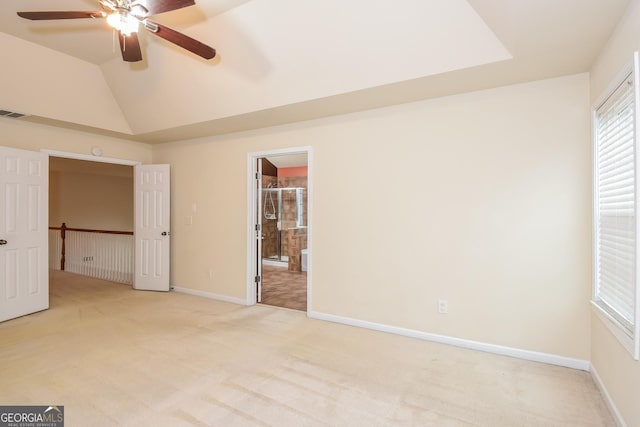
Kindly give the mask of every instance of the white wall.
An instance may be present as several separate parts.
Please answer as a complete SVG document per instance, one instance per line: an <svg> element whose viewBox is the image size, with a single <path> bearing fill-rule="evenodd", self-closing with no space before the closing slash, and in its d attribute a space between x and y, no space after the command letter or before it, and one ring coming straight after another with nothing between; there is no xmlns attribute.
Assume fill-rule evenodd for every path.
<svg viewBox="0 0 640 427"><path fill-rule="evenodd" d="M313 146L313 295L313 311L585 360L589 359L590 237L590 201L589 98L588 75L582 74L250 132L154 146L154 162L172 164L172 284L238 298L245 298L247 153L256 151L306 145ZM437 298L448 298L450 314L437 314ZM184 223L194 201L199 206L192 226Z"/></svg>
<svg viewBox="0 0 640 427"><path fill-rule="evenodd" d="M614 411L625 422L628 427L640 427L640 405L638 405L638 396L640 396L640 362L634 361L630 354L626 351L603 324L599 317L593 314L591 339L592 343L591 358L593 368L598 374L615 407ZM640 50L640 1L633 0L630 4L616 31L594 65L591 75L591 99L594 103L607 89L626 64L632 60L633 51Z"/></svg>
<svg viewBox="0 0 640 427"><path fill-rule="evenodd" d="M103 227L113 229L132 230L132 179L128 178L128 184L124 184L123 177L113 177L112 184L105 183L102 178L83 174L68 175L63 177L53 172L51 185L52 195L50 199L50 225L59 226L61 221L67 221L68 227L89 228ZM93 146L102 147L105 157L138 161L142 163L151 163L152 149L150 145L104 136L32 123L18 119L0 118L0 145L27 150L36 151L43 149L89 155ZM128 215L110 210L108 204L127 204ZM87 224L81 217L90 214L96 221ZM112 192L128 191L128 195L123 199ZM91 194L88 185L95 185L98 191ZM68 191L63 191L60 186L66 187ZM112 190L106 191L109 186Z"/></svg>
<svg viewBox="0 0 640 427"><path fill-rule="evenodd" d="M147 144L138 143L116 138L28 122L23 119L14 119L0 118L0 145L22 149L37 151L45 149L90 155L92 147L97 146L102 148L104 157L139 161L143 163L150 163L152 156L152 147Z"/></svg>
<svg viewBox="0 0 640 427"><path fill-rule="evenodd" d="M0 108L48 118L126 133L131 133L129 126L106 82L101 70L98 66L17 38L0 31L0 44L3 54L0 84L0 90L3 95Z"/></svg>

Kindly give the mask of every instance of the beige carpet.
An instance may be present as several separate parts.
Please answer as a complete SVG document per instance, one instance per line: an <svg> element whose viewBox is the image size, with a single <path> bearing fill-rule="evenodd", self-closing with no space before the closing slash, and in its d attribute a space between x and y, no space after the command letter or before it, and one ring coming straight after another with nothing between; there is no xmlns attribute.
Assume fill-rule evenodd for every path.
<svg viewBox="0 0 640 427"><path fill-rule="evenodd" d="M611 426L615 425L588 373L308 319L305 313L263 306L244 307L177 293L137 292L124 285L89 279L67 273L53 272L51 310L0 324L0 404L64 404L67 426L439 426Z"/></svg>

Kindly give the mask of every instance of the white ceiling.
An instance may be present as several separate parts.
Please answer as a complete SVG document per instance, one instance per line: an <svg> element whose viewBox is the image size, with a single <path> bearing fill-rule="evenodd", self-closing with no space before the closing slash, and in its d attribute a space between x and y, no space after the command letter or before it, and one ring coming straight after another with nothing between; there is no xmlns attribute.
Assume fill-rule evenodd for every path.
<svg viewBox="0 0 640 427"><path fill-rule="evenodd" d="M275 156L269 157L267 158L272 164L278 168L300 167L308 165L308 157L306 153L301 153L299 154L295 154Z"/></svg>
<svg viewBox="0 0 640 427"><path fill-rule="evenodd" d="M515 83L588 71L623 14L629 0L376 0L198 0L195 6L154 16L159 22L217 48L218 58L207 62L148 33L140 34L144 61L134 65L123 62L110 30L98 20L30 21L19 18L15 11L52 10L98 10L97 0L1 0L0 5L0 44L7 61L0 71L0 90L7 104L0 108L33 114L26 120L108 134L146 142L162 142L250 129ZM26 96L24 88L30 88L37 96Z"/></svg>

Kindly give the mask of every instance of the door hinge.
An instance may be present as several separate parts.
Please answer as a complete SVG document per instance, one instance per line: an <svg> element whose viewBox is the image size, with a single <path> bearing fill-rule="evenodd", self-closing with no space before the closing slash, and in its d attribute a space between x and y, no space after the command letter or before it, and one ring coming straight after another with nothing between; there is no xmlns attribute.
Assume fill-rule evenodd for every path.
<svg viewBox="0 0 640 427"><path fill-rule="evenodd" d="M260 180L261 178L261 176L259 172L256 172L255 174L255 178L256 180Z"/></svg>
<svg viewBox="0 0 640 427"><path fill-rule="evenodd" d="M261 276L257 275L256 275L254 279L255 283L257 284L261 282Z"/></svg>
<svg viewBox="0 0 640 427"><path fill-rule="evenodd" d="M257 231L261 231L261 224L255 224L255 230Z"/></svg>

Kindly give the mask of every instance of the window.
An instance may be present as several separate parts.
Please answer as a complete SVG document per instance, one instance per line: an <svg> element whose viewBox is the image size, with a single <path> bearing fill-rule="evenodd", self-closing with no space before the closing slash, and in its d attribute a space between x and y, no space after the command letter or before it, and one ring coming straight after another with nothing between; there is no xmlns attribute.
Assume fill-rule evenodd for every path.
<svg viewBox="0 0 640 427"><path fill-rule="evenodd" d="M603 101L597 105L594 114L594 280L593 303L601 317L627 349L638 359L640 355L638 292L638 236L638 162L637 113L638 95L637 72L630 69Z"/></svg>

